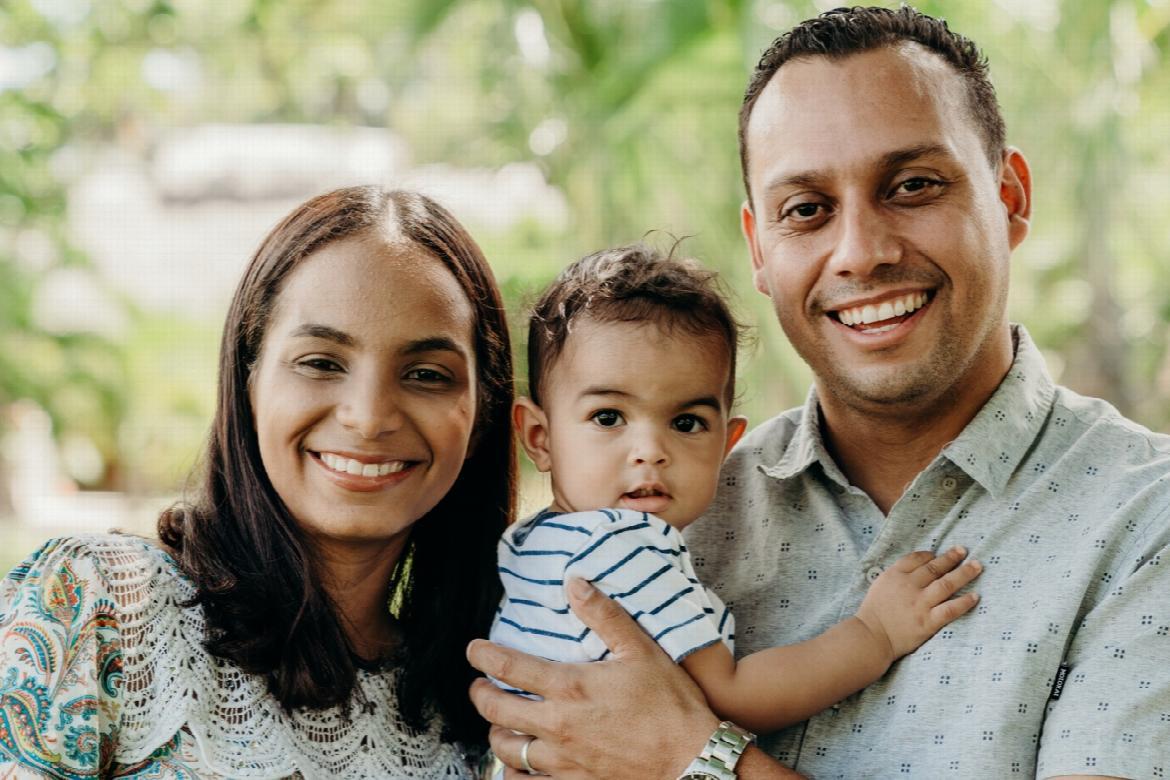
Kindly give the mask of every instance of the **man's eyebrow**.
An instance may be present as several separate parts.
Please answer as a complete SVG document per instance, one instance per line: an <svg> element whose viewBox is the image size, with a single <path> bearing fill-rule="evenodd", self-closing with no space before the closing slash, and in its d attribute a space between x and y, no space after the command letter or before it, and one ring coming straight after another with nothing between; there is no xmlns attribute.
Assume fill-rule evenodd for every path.
<svg viewBox="0 0 1170 780"><path fill-rule="evenodd" d="M951 153L944 145L928 143L889 152L881 158L881 166L885 171L925 157L936 156L950 157Z"/></svg>
<svg viewBox="0 0 1170 780"><path fill-rule="evenodd" d="M944 145L927 143L888 152L877 161L881 170L889 170L924 157L933 156L951 156L950 151ZM778 176L767 183L765 187L765 193L772 194L779 190L791 188L816 188L828 178L828 172L821 170L806 170Z"/></svg>
<svg viewBox="0 0 1170 780"><path fill-rule="evenodd" d="M355 338L346 333L330 326L313 323L305 323L292 330L291 337L304 337L321 339L334 342L344 346L351 347L356 344Z"/></svg>
<svg viewBox="0 0 1170 780"><path fill-rule="evenodd" d="M817 171L803 171L773 178L764 188L766 194L771 194L784 189L816 188L826 178L824 173Z"/></svg>

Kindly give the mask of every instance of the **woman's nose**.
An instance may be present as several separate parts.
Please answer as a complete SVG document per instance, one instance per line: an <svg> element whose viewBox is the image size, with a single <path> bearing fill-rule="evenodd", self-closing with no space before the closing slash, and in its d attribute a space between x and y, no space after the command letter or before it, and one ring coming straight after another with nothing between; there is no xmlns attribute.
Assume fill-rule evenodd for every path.
<svg viewBox="0 0 1170 780"><path fill-rule="evenodd" d="M403 425L404 416L398 395L390 384L382 381L352 381L349 391L339 404L337 414L339 422L346 428L356 433L364 439L375 439L382 435L399 429Z"/></svg>

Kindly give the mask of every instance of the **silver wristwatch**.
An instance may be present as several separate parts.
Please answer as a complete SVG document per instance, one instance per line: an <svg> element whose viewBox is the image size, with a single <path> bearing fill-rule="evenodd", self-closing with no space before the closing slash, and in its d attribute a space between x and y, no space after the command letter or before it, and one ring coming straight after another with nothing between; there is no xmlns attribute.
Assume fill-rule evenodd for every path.
<svg viewBox="0 0 1170 780"><path fill-rule="evenodd" d="M722 721L708 741L700 754L686 769L677 780L737 780L737 775L734 770L745 750L756 739L756 735L728 721Z"/></svg>

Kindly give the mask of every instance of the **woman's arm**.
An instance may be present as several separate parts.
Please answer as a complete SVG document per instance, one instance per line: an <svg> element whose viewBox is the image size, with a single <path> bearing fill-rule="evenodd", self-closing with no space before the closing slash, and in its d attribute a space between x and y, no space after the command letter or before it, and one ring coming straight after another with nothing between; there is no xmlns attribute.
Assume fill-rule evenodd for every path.
<svg viewBox="0 0 1170 780"><path fill-rule="evenodd" d="M113 759L121 707L122 652L118 616L109 580L96 556L80 540L54 538L20 564L0 583L0 679L6 682L0 690L0 706L9 720L8 739L0 739L0 766L14 775L35 772L53 776L92 776L107 769Z"/></svg>

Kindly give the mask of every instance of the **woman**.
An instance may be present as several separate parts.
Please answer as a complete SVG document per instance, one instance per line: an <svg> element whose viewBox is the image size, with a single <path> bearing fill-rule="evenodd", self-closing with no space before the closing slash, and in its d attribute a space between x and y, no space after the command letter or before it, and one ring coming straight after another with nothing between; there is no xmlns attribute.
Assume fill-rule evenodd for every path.
<svg viewBox="0 0 1170 780"><path fill-rule="evenodd" d="M197 499L166 510L159 521L160 545L117 534L52 540L14 570L0 588L0 773L19 767L62 777L469 777L487 731L465 696L473 673L463 657L468 640L485 632L499 597L493 547L513 508L515 474L509 416L512 394L509 342L499 292L479 248L448 212L421 195L362 187L334 191L299 206L268 235L246 270L228 313L221 349L217 407Z"/></svg>

